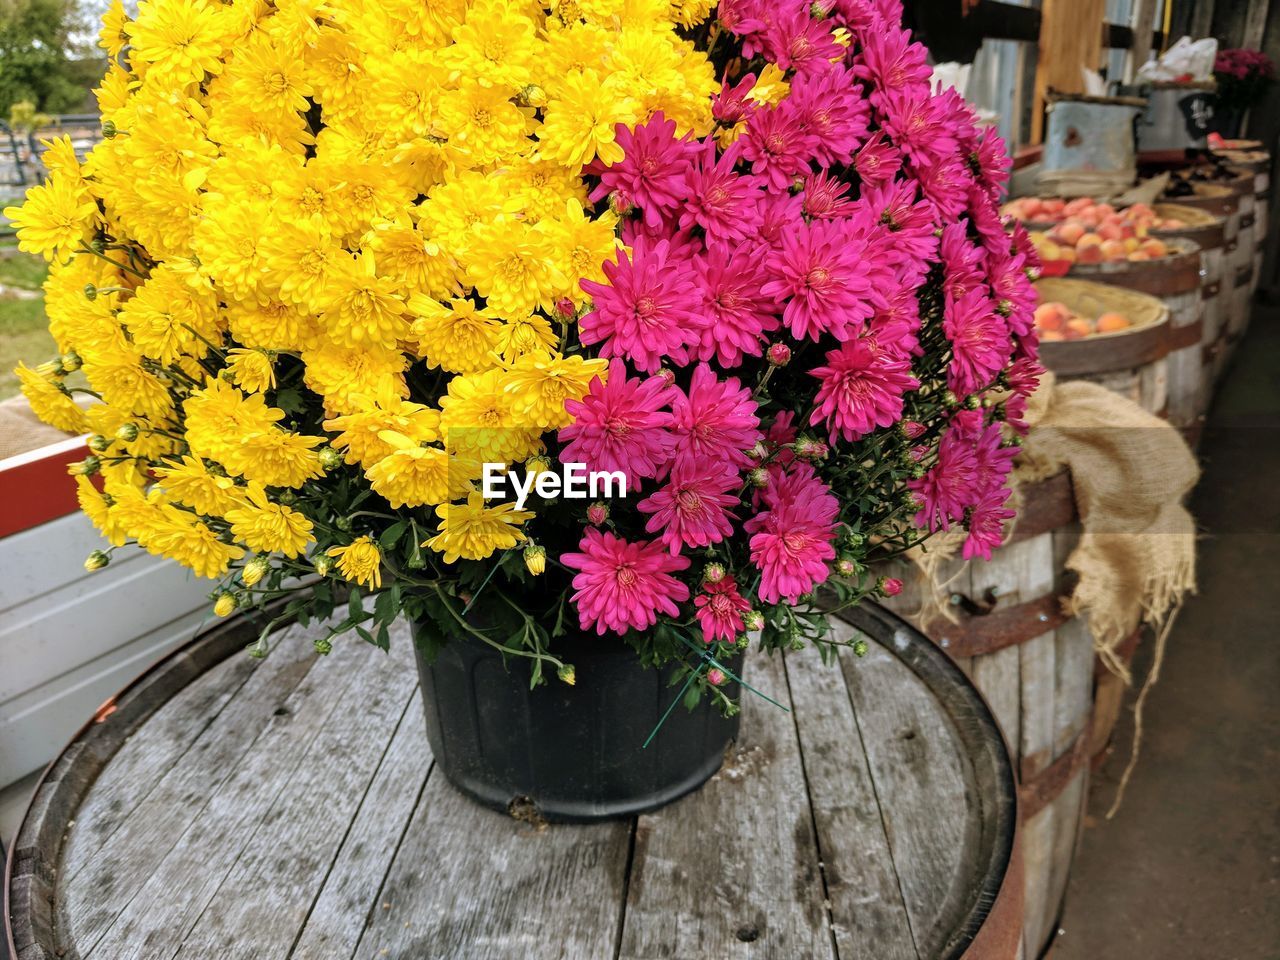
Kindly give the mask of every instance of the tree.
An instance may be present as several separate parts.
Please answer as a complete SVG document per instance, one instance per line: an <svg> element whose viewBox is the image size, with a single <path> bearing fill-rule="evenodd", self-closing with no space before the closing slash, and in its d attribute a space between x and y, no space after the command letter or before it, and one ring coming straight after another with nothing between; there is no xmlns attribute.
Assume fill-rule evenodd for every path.
<svg viewBox="0 0 1280 960"><path fill-rule="evenodd" d="M0 0L0 118L7 117L14 102L27 101L44 113L70 112L78 108L86 96L86 71L80 57L93 55L90 51L78 47L72 35L82 27L77 0Z"/></svg>

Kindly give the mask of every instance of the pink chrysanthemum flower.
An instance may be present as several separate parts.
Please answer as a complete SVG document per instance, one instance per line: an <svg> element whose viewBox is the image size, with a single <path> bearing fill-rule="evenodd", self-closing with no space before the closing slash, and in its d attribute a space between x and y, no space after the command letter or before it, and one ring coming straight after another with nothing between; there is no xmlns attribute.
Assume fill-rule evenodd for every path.
<svg viewBox="0 0 1280 960"><path fill-rule="evenodd" d="M797 76L792 84L788 98L796 110L802 129L813 141L813 157L823 166L849 163L867 136L870 114L870 107L852 72L837 63L824 62Z"/></svg>
<svg viewBox="0 0 1280 960"><path fill-rule="evenodd" d="M712 103L712 114L714 119L726 126L731 127L750 116L759 106L747 97L754 89L757 79L756 74L749 73L736 83L723 82L721 92ZM724 5L722 3L720 12L722 23L724 16Z"/></svg>
<svg viewBox="0 0 1280 960"><path fill-rule="evenodd" d="M834 220L855 215L858 207L848 196L848 184L830 175L826 169L816 174L810 174L805 180L800 195L802 200L804 214L808 219Z"/></svg>
<svg viewBox="0 0 1280 960"><path fill-rule="evenodd" d="M745 527L752 535L749 542L752 562L760 569L759 597L766 603L788 602L794 604L801 596L826 580L829 574L828 562L836 556L833 545L839 508L837 499L816 475L811 465L799 462L789 472L772 472L763 500L767 509L748 520Z"/></svg>
<svg viewBox="0 0 1280 960"><path fill-rule="evenodd" d="M585 345L601 344L599 351L604 357L624 357L641 372L655 372L665 357L698 343L705 320L697 308L700 301L691 265L671 256L671 243L667 239L653 243L637 237L631 258L619 250L617 263L606 262L603 267L607 284L583 279L580 287L594 299L594 309L579 320L579 337Z"/></svg>
<svg viewBox="0 0 1280 960"><path fill-rule="evenodd" d="M1019 337L1025 336L1031 332L1034 326L1034 313L1037 303L1037 296L1034 285L1027 275L1025 257L1020 254L989 254L987 261L987 277L991 287L993 297L1005 312L1010 330Z"/></svg>
<svg viewBox="0 0 1280 960"><path fill-rule="evenodd" d="M869 326L868 336L875 341L878 347L890 356L899 359L920 355L921 351L916 334L920 329L919 301L913 286L901 283L885 296L886 306L874 315Z"/></svg>
<svg viewBox="0 0 1280 960"><path fill-rule="evenodd" d="M608 630L622 635L630 629L644 630L653 626L659 613L674 617L679 613L678 604L689 598L688 586L670 574L688 569L690 561L687 557L669 554L658 542L630 542L595 528L589 528L579 545L580 552L563 554L560 559L565 566L580 571L571 581L575 592L572 599L578 609L581 630L594 629L601 636Z"/></svg>
<svg viewBox="0 0 1280 960"><path fill-rule="evenodd" d="M816 221L798 224L795 230L782 236L779 248L773 251L766 268L771 278L761 288L765 294L785 302L782 319L797 339L817 339L829 332L841 341L855 335L874 311L877 294L871 278L872 264L860 256L862 245L852 241L845 221Z"/></svg>
<svg viewBox="0 0 1280 960"><path fill-rule="evenodd" d="M779 105L755 112L747 122L746 132L742 139L744 159L751 163L753 173L765 178L772 189L783 190L797 177L808 173L810 169L808 161L814 151L814 138L805 131L795 110L784 100Z"/></svg>
<svg viewBox="0 0 1280 960"><path fill-rule="evenodd" d="M814 19L807 5L797 3L792 5L774 4L776 10L761 40L767 56L781 69L803 72L808 69L819 67L834 59L841 59L845 50L835 41L830 25Z"/></svg>
<svg viewBox="0 0 1280 960"><path fill-rule="evenodd" d="M979 134L975 150L970 154L969 161L979 183L993 193L1001 193L1007 185L1012 164L1006 143L993 126L986 126Z"/></svg>
<svg viewBox="0 0 1280 960"><path fill-rule="evenodd" d="M967 560L978 557L990 561L993 550L1003 543L1005 535L1005 523L1015 516L1015 512L1004 505L1011 493L1008 489L996 488L988 492L970 512L967 519L968 534L962 548L962 557Z"/></svg>
<svg viewBox="0 0 1280 960"><path fill-rule="evenodd" d="M651 515L645 528L648 533L657 534L672 553L678 553L685 547L703 547L719 542L733 533L731 508L739 502L738 491L742 483L737 471L720 461L694 461L685 459L677 461L665 485L637 504L638 511Z"/></svg>
<svg viewBox="0 0 1280 960"><path fill-rule="evenodd" d="M803 223L803 199L798 195L793 195L788 192L767 193L761 208L762 218L758 233L757 254L766 255L781 243L782 238L798 228Z"/></svg>
<svg viewBox="0 0 1280 960"><path fill-rule="evenodd" d="M931 159L920 162L913 161L911 165L913 174L920 186L922 194L935 205L940 215L949 220L959 216L965 210L974 177L965 164L956 156L939 159Z"/></svg>
<svg viewBox="0 0 1280 960"><path fill-rule="evenodd" d="M916 496L921 506L914 519L916 526L931 530L950 529L950 524L962 520L966 510L975 501L977 460L972 442L960 437L953 431L947 431L938 445L938 461L920 479L908 481L908 487Z"/></svg>
<svg viewBox="0 0 1280 960"><path fill-rule="evenodd" d="M943 160L953 156L958 148L959 123L938 98L929 96L927 90L882 92L884 117L882 126L900 149L910 158L916 161Z"/></svg>
<svg viewBox="0 0 1280 960"><path fill-rule="evenodd" d="M651 228L661 225L665 216L675 211L689 194L687 177L695 147L688 137L677 139L675 121L667 119L660 110L646 124L633 128L620 123L616 127L616 141L624 151L624 159L600 171L600 182L590 196L596 202L615 192L625 206L634 206L641 210L645 224Z"/></svg>
<svg viewBox="0 0 1280 960"><path fill-rule="evenodd" d="M737 378L719 380L707 364L698 364L693 373L688 394L676 390L672 405L673 428L676 435L676 457L696 463L704 460L719 461L738 468L751 465L750 450L760 438L758 407L749 390L741 385Z"/></svg>
<svg viewBox="0 0 1280 960"><path fill-rule="evenodd" d="M745 355L760 356L767 333L777 330L781 323L775 301L762 293L756 269L756 260L747 247L734 248L713 242L696 262L704 314L711 320L703 333L697 358L706 362L716 358L724 369L738 366Z"/></svg>
<svg viewBox="0 0 1280 960"><path fill-rule="evenodd" d="M927 61L928 51L922 44L913 42L909 31L896 28L897 19L881 22L878 29L860 30L860 38L863 45L855 63L855 72L858 77L871 81L873 102L882 110L886 97L893 94L928 94L932 71Z"/></svg>
<svg viewBox="0 0 1280 960"><path fill-rule="evenodd" d="M947 224L943 229L939 250L939 254L943 270L943 290L948 306L962 299L968 294L982 286L984 275L982 250L972 244L968 238L966 222L961 221Z"/></svg>
<svg viewBox="0 0 1280 960"><path fill-rule="evenodd" d="M810 425L825 423L833 440L840 438L849 441L859 439L878 427L889 427L902 416L905 392L918 389L919 383L911 374L911 363L879 348L874 340L858 339L845 342L840 348L826 354L826 365L813 369L810 374L820 380Z"/></svg>
<svg viewBox="0 0 1280 960"><path fill-rule="evenodd" d="M679 222L682 228L701 227L709 241L741 242L755 235L762 221L762 181L755 177L737 173L734 169L740 157L740 147L735 143L717 160L714 144L708 143L700 152L698 159L691 167L688 176L689 195L680 212Z"/></svg>
<svg viewBox="0 0 1280 960"><path fill-rule="evenodd" d="M592 470L621 471L627 476L629 489L635 489L641 479L657 477L674 455L676 436L671 432L672 416L667 407L673 393L663 378L629 379L624 362L615 358L610 364L607 382L602 383L598 377L592 379L588 394L581 400L566 399L565 410L575 418L573 422L559 431L559 439L564 445L559 458L565 463L585 463Z"/></svg>
<svg viewBox="0 0 1280 960"><path fill-rule="evenodd" d="M901 152L881 132L877 134L860 149L854 159L854 165L864 186L877 186L891 181L902 167L903 159Z"/></svg>
<svg viewBox="0 0 1280 960"><path fill-rule="evenodd" d="M694 598L697 618L702 629L704 641L709 644L717 641L732 642L746 629L741 615L750 609L750 603L740 595L734 577L726 576L713 583L705 583L702 592Z"/></svg>
<svg viewBox="0 0 1280 960"><path fill-rule="evenodd" d="M944 313L943 330L951 344L953 356L948 369L948 385L959 396L965 396L978 391L991 382L1007 363L1012 352L1012 346L1007 325L995 310L994 305L982 289L968 291L958 302L949 305Z"/></svg>
<svg viewBox="0 0 1280 960"><path fill-rule="evenodd" d="M939 212L931 201L919 197L917 183L909 181L892 181L881 186L864 187L862 199L870 217L887 230L890 236L883 248L884 260L898 268L904 283L913 287L920 286L928 269L928 263L938 255L938 239L935 234Z"/></svg>
<svg viewBox="0 0 1280 960"><path fill-rule="evenodd" d="M966 212L975 230L979 236L982 248L991 255L1008 253L1012 247L1005 217L1001 216L997 205L984 188L975 182L970 188L966 208Z"/></svg>

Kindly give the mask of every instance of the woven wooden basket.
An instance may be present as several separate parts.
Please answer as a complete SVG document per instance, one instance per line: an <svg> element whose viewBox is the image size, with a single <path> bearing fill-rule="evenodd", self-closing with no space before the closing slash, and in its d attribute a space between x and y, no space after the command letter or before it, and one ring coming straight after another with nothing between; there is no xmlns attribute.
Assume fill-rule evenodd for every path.
<svg viewBox="0 0 1280 960"><path fill-rule="evenodd" d="M1146 294L1107 284L1068 278L1044 278L1035 283L1040 302L1060 302L1077 313L1094 318L1105 312L1118 312L1128 317L1133 326L1121 331L1096 334L1079 340L1043 342L1040 346L1041 362L1061 377L1082 376L1138 367L1162 359L1168 352L1168 309L1160 300Z"/></svg>

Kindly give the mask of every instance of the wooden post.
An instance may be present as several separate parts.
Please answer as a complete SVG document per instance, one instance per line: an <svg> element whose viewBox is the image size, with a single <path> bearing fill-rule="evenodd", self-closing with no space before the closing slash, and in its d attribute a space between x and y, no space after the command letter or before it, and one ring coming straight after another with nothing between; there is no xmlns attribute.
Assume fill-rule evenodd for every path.
<svg viewBox="0 0 1280 960"><path fill-rule="evenodd" d="M1157 0L1137 0L1132 21L1134 41L1131 49L1129 81L1136 77L1137 72L1147 61L1152 51L1152 40L1155 22Z"/></svg>
<svg viewBox="0 0 1280 960"><path fill-rule="evenodd" d="M1267 24L1269 11L1271 5L1270 0L1250 0L1245 19L1244 33L1241 46L1246 49L1261 49L1263 42Z"/></svg>
<svg viewBox="0 0 1280 960"><path fill-rule="evenodd" d="M1215 0L1196 0L1189 27L1189 33L1194 41L1211 35L1215 3Z"/></svg>
<svg viewBox="0 0 1280 960"><path fill-rule="evenodd" d="M1102 46L1102 33L1105 14L1105 0L1043 0L1039 52L1035 84L1035 102L1032 120L1032 143L1041 143L1043 138L1045 96L1049 89L1070 93L1082 93L1084 89L1082 70L1086 68L1096 70L1100 65Z"/></svg>

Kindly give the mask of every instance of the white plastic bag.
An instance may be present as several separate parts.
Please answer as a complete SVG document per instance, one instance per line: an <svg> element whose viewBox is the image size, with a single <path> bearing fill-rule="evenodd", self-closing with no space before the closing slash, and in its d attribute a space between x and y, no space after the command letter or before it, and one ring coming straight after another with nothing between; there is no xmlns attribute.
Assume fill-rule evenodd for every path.
<svg viewBox="0 0 1280 960"><path fill-rule="evenodd" d="M1202 81L1211 79L1218 43L1215 38L1204 38L1193 42L1189 36L1183 36L1157 60L1153 58L1141 67L1137 74L1137 82L1171 81L1189 75L1192 80Z"/></svg>

